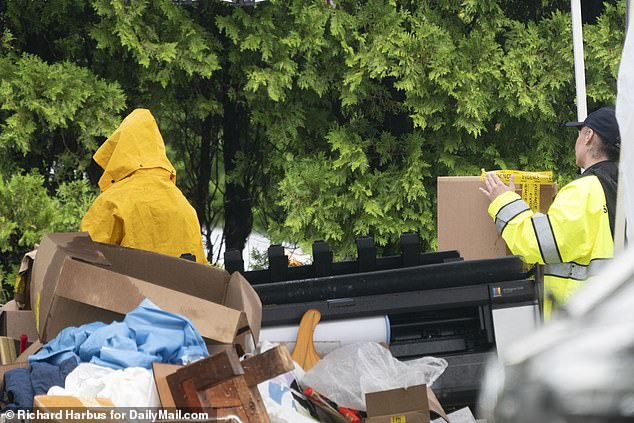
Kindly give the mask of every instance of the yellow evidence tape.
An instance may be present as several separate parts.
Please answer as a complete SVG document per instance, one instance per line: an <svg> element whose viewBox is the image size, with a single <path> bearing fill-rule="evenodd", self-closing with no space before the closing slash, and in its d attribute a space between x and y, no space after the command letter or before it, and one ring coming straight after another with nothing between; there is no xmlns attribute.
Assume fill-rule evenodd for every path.
<svg viewBox="0 0 634 423"><path fill-rule="evenodd" d="M538 212L540 209L540 185L553 183L553 175L552 171L533 172L529 172L513 170L498 170L487 172L483 168L479 179L483 181L487 173L496 173L505 184L509 183L512 174L514 177L514 184L522 184L522 192L521 197L529 206L533 212Z"/></svg>

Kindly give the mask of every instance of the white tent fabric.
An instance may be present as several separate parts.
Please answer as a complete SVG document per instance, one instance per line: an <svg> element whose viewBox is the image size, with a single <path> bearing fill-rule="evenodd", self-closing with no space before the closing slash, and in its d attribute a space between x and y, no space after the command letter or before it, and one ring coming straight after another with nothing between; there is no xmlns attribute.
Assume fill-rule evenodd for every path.
<svg viewBox="0 0 634 423"><path fill-rule="evenodd" d="M621 137L621 146L619 184L622 188L617 207L624 211L625 219L629 223L626 228L626 236L630 243L634 242L634 166L631 166L634 162L634 23L632 19L632 4L629 4L629 23L618 75L617 88L616 115Z"/></svg>

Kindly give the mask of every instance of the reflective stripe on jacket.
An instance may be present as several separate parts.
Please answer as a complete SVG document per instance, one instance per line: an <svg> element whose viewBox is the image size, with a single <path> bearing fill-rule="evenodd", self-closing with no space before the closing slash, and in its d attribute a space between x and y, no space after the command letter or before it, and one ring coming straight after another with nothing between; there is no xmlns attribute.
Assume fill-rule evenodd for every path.
<svg viewBox="0 0 634 423"><path fill-rule="evenodd" d="M567 185L558 193L547 214L533 213L525 202L514 192L506 192L497 197L490 205L488 210L510 251L514 254L522 256L527 263L532 264L536 263L545 264L544 273L545 294L544 303L544 316L549 317L552 307L551 296L558 303L564 303L583 283L589 276L593 275L605 260L613 256L614 248L606 199L601 183L596 175L591 174L580 178Z"/></svg>

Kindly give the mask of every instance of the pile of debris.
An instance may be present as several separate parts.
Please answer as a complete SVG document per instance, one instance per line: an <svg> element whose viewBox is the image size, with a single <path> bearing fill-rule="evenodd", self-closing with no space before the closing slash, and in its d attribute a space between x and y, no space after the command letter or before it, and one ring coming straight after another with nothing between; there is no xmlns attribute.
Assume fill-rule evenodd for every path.
<svg viewBox="0 0 634 423"><path fill-rule="evenodd" d="M292 357L285 344L258 343L262 318L262 304L257 293L242 275L164 255L95 242L85 233L47 234L35 255L27 256L21 270L23 285L15 301L6 304L1 312L3 413L20 417L60 421L86 419L169 421L186 419L216 421L257 422L430 422L432 412L445 422L476 422L468 408L446 415L430 387L448 366L445 360L428 357L403 362L392 356L386 345L375 342L360 342L343 346L321 357L315 352L312 335L319 320L319 312L307 309L299 326Z"/></svg>

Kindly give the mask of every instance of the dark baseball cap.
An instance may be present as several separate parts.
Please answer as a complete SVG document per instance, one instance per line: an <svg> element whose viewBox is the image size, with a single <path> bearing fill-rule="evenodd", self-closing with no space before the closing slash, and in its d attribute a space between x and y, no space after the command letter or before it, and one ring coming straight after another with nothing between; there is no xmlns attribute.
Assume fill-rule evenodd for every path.
<svg viewBox="0 0 634 423"><path fill-rule="evenodd" d="M566 126L571 127L579 127L586 126L596 131L605 142L614 146L620 149L621 140L618 125L615 114L615 110L611 108L605 107L597 110L589 114L586 118L584 122L570 122L566 123Z"/></svg>

